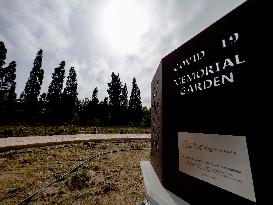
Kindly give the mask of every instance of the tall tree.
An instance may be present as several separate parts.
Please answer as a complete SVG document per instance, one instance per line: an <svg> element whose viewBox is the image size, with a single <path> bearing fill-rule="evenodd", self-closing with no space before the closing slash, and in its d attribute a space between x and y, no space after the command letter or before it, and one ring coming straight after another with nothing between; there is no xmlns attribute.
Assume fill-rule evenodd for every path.
<svg viewBox="0 0 273 205"><path fill-rule="evenodd" d="M63 110L62 107L62 92L64 79L65 69L65 61L62 61L59 65L59 67L56 67L52 75L52 80L49 86L47 96L47 100L48 104L47 108L48 114L49 119L53 122L60 122L62 115Z"/></svg>
<svg viewBox="0 0 273 205"><path fill-rule="evenodd" d="M92 97L92 101L91 102L96 105L99 103L98 96L98 91L97 87L93 90Z"/></svg>
<svg viewBox="0 0 273 205"><path fill-rule="evenodd" d="M109 120L109 112L108 99L106 96L102 102L100 102L99 107L99 117L101 121L101 123L105 125L108 124Z"/></svg>
<svg viewBox="0 0 273 205"><path fill-rule="evenodd" d="M22 104L24 110L24 114L23 118L24 118L31 121L36 119L34 118L37 118L37 114L39 113L39 108L38 97L40 93L41 87L43 81L44 75L44 70L41 68L42 66L43 51L41 48L37 53L36 57L34 61L32 71L31 69L30 75L26 83L26 85L23 92L22 92L20 96L20 100Z"/></svg>
<svg viewBox="0 0 273 205"><path fill-rule="evenodd" d="M4 83L6 88L7 86L7 89L10 89L12 87L16 87L16 81L15 83L16 75L16 63L17 62L13 61L4 69L5 76Z"/></svg>
<svg viewBox="0 0 273 205"><path fill-rule="evenodd" d="M1 40L0 43L0 120L2 120L6 117L4 117L5 103L5 98L6 94L4 82L4 75L5 77L4 71L4 67L6 58L7 50L4 43Z"/></svg>
<svg viewBox="0 0 273 205"><path fill-rule="evenodd" d="M27 104L31 106L35 105L38 101L38 97L40 93L42 83L44 75L44 70L41 68L42 66L43 51L41 48L37 53L36 57L34 61L33 67L30 73L30 77L29 77L24 90L21 95L21 100Z"/></svg>
<svg viewBox="0 0 273 205"><path fill-rule="evenodd" d="M120 122L120 118L121 100L121 96L122 84L119 77L119 74L116 75L114 72L112 72L111 77L111 82L107 84L109 88L107 90L109 97L110 115L112 124L118 123Z"/></svg>
<svg viewBox="0 0 273 205"><path fill-rule="evenodd" d="M15 94L16 84L15 80L16 78L16 63L17 62L13 61L5 68L5 74L6 72L5 79L5 83L7 91L7 102L5 102L9 105L13 104L16 99L16 92Z"/></svg>
<svg viewBox="0 0 273 205"><path fill-rule="evenodd" d="M3 42L1 40L0 43L0 118L1 120L4 119L5 101L5 94L6 96L4 81L4 68L6 56L7 50Z"/></svg>
<svg viewBox="0 0 273 205"><path fill-rule="evenodd" d="M123 124L126 124L128 121L128 92L126 82L122 88L121 97L121 120Z"/></svg>
<svg viewBox="0 0 273 205"><path fill-rule="evenodd" d="M71 67L69 71L69 74L67 78L66 85L63 95L63 105L64 113L63 113L65 121L69 121L73 120L76 115L77 109L77 100L78 102L77 95L78 95L77 88L77 75L75 70L74 67Z"/></svg>
<svg viewBox="0 0 273 205"><path fill-rule="evenodd" d="M131 122L135 124L139 124L141 122L142 110L142 105L140 93L140 90L137 85L136 80L134 76L132 83L132 89L129 102L129 110L130 118Z"/></svg>
<svg viewBox="0 0 273 205"><path fill-rule="evenodd" d="M128 107L128 92L126 83L125 83L122 89L121 98L121 107L125 109L129 108Z"/></svg>
<svg viewBox="0 0 273 205"><path fill-rule="evenodd" d="M4 79L4 68L6 56L7 50L3 42L1 40L0 43L0 90L2 90L4 85L3 86L4 81L3 83Z"/></svg>
<svg viewBox="0 0 273 205"><path fill-rule="evenodd" d="M93 90L92 94L92 98L88 106L88 119L89 123L93 124L97 124L99 120L99 111L98 109L99 105L98 107L99 102L98 97L98 89L97 87Z"/></svg>
<svg viewBox="0 0 273 205"><path fill-rule="evenodd" d="M108 97L105 97L103 101L103 104L108 105Z"/></svg>
<svg viewBox="0 0 273 205"><path fill-rule="evenodd" d="M89 106L91 101L87 98L85 98L85 99L78 102L79 106L79 117L80 123L85 124L87 124L89 119Z"/></svg>
<svg viewBox="0 0 273 205"><path fill-rule="evenodd" d="M16 63L17 62L13 61L6 67L4 67L5 63L6 56L7 50L4 44L1 40L0 45L0 116L1 120L8 120L12 119L13 112L15 107L16 93L15 94L16 84L15 80L16 76Z"/></svg>
<svg viewBox="0 0 273 205"><path fill-rule="evenodd" d="M145 105L142 109L142 123L141 121L142 126L146 127L150 127L151 125L151 119L150 108L147 108Z"/></svg>
<svg viewBox="0 0 273 205"><path fill-rule="evenodd" d="M11 118L12 113L14 110L15 106L16 92L15 94L16 84L15 80L16 76L16 63L17 62L13 61L6 67L4 67L5 63L6 56L7 50L3 42L0 42L0 115L1 120L10 120Z"/></svg>
<svg viewBox="0 0 273 205"><path fill-rule="evenodd" d="M47 108L47 99L46 94L45 92L41 94L39 98L39 111L40 109L39 116L40 119L43 123L46 119L46 116L47 112L46 114Z"/></svg>
<svg viewBox="0 0 273 205"><path fill-rule="evenodd" d="M1 41L0 42L0 67L4 66L5 64L5 62L7 50L4 43Z"/></svg>

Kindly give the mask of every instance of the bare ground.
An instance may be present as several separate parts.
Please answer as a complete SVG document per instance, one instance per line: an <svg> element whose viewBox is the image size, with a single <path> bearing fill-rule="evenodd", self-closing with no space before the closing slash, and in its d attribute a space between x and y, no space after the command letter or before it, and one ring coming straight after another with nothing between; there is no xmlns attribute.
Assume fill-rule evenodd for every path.
<svg viewBox="0 0 273 205"><path fill-rule="evenodd" d="M101 141L95 142L84 142L80 144L74 144L50 146L35 148L30 148L5 152L0 153L0 204L16 204L28 196L35 191L46 185L50 182L68 172L72 167L89 158L90 160L61 181L59 181L48 187L32 198L30 204L103 204L107 205L118 204L137 204L145 198L143 181L139 163L140 160L149 160L150 156L150 144L149 140L135 140L131 141L119 141L105 142Z"/></svg>

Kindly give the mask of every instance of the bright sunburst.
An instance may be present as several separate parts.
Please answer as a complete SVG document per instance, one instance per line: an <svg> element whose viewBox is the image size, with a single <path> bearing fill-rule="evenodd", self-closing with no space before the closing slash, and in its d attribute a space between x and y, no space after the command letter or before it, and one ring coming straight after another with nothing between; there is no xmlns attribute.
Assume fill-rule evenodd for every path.
<svg viewBox="0 0 273 205"><path fill-rule="evenodd" d="M148 10L146 6L140 3L142 1L132 0L115 0L110 2L105 8L102 14L102 26L104 34L106 37L106 39L114 49L127 53L133 53L138 47L141 37L144 33L148 31L149 26L150 22Z"/></svg>

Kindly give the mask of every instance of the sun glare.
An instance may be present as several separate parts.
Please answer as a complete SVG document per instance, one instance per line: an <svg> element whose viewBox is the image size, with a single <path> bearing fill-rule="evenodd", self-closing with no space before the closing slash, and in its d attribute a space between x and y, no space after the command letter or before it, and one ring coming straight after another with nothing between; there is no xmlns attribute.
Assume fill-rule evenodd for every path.
<svg viewBox="0 0 273 205"><path fill-rule="evenodd" d="M144 33L148 31L149 25L149 19L148 10L146 6L141 4L136 0L132 1L124 0L116 0L110 2L104 9L102 16L102 22L103 34L105 35L106 39L114 49L127 53L132 53L137 50L141 39L141 37Z"/></svg>

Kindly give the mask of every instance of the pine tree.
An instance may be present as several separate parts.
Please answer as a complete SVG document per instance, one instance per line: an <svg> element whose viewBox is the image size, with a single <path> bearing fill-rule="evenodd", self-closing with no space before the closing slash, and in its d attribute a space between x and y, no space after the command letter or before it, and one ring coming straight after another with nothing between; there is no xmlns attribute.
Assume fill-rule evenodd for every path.
<svg viewBox="0 0 273 205"><path fill-rule="evenodd" d="M91 102L95 105L97 105L99 103L98 96L98 91L97 87L93 90L92 97L92 101Z"/></svg>
<svg viewBox="0 0 273 205"><path fill-rule="evenodd" d="M3 95L0 96L4 98L7 97L9 95L14 96L15 94L15 98L16 100L15 87L16 89L16 84L15 80L16 76L16 62L14 61L12 61L9 65L1 70L2 74L0 90Z"/></svg>
<svg viewBox="0 0 273 205"><path fill-rule="evenodd" d="M120 74L116 75L112 71L111 77L112 79L110 83L108 83L108 85L109 89L107 90L109 97L110 115L110 120L112 123L113 124L119 123L120 122L120 118L121 100L121 94L122 84L120 80L119 75Z"/></svg>
<svg viewBox="0 0 273 205"><path fill-rule="evenodd" d="M65 69L65 61L62 61L59 65L59 67L57 67L54 69L54 73L52 75L52 80L49 86L47 96L47 100L48 104L47 108L48 114L49 119L53 122L58 122L61 120L62 116L63 109L62 108L62 92L64 79Z"/></svg>
<svg viewBox="0 0 273 205"><path fill-rule="evenodd" d="M0 67L3 67L5 64L5 62L7 50L3 42L1 40L0 42Z"/></svg>
<svg viewBox="0 0 273 205"><path fill-rule="evenodd" d="M47 100L46 93L42 93L40 96L39 101L39 106L40 114L39 112L40 116L39 116L42 122L43 121L44 121L46 117L47 104Z"/></svg>
<svg viewBox="0 0 273 205"><path fill-rule="evenodd" d="M4 69L6 70L5 73L6 73L5 78L5 82L7 90L7 104L13 104L16 99L16 92L15 94L16 84L15 80L16 78L16 63L17 62L13 61Z"/></svg>
<svg viewBox="0 0 273 205"><path fill-rule="evenodd" d="M99 112L98 107L99 107L98 103L99 105L98 95L98 91L97 87L93 90L92 94L92 98L90 102L89 101L88 110L88 123L91 124L89 123L93 124L97 123L99 116Z"/></svg>
<svg viewBox="0 0 273 205"><path fill-rule="evenodd" d="M12 118L11 116L14 111L15 111L15 107L16 93L15 94L16 84L15 80L16 76L16 63L17 62L13 61L6 67L4 67L5 63L6 56L7 50L3 42L0 42L0 118L3 120L9 120Z"/></svg>
<svg viewBox="0 0 273 205"><path fill-rule="evenodd" d="M134 76L132 83L132 89L130 98L129 103L129 110L130 118L131 122L135 124L139 124L141 121L142 109L142 105L140 93L140 90L137 85L136 80Z"/></svg>
<svg viewBox="0 0 273 205"><path fill-rule="evenodd" d="M78 95L77 90L77 75L75 70L74 67L71 67L69 71L69 74L67 78L66 86L64 90L63 97L63 105L64 113L63 113L65 121L71 121L76 116L77 108L77 100L78 102L77 95Z"/></svg>
<svg viewBox="0 0 273 205"><path fill-rule="evenodd" d="M104 105L108 105L108 97L105 97L103 101L103 103Z"/></svg>
<svg viewBox="0 0 273 205"><path fill-rule="evenodd" d="M0 42L0 118L1 120L4 119L4 113L3 113L5 109L5 95L6 95L4 87L4 68L6 56L7 50L5 47L4 43L1 40Z"/></svg>
<svg viewBox="0 0 273 205"><path fill-rule="evenodd" d="M15 80L16 76L16 62L14 61L12 61L7 67L3 69L4 76L3 79L1 89L3 99L7 100L7 98L15 100L16 98L15 87L16 89L16 84Z"/></svg>
<svg viewBox="0 0 273 205"><path fill-rule="evenodd" d="M24 89L20 96L20 99L23 110L23 118L28 121L32 121L36 118L39 111L39 108L38 97L40 93L42 83L44 75L44 70L40 67L42 67L42 64L43 52L41 48L37 53L36 57L34 60L33 67L30 73L30 75L27 81Z"/></svg>
<svg viewBox="0 0 273 205"><path fill-rule="evenodd" d="M0 91L5 89L3 87L4 85L4 68L6 56L7 50L3 42L1 40L0 43Z"/></svg>
<svg viewBox="0 0 273 205"><path fill-rule="evenodd" d="M128 94L127 87L126 83L125 83L122 89L121 98L121 108L126 109L128 108Z"/></svg>
<svg viewBox="0 0 273 205"><path fill-rule="evenodd" d="M145 106L142 108L142 126L146 127L150 127L151 125L151 118L150 109Z"/></svg>
<svg viewBox="0 0 273 205"><path fill-rule="evenodd" d="M128 94L127 87L126 83L125 83L122 89L121 98L121 120L123 124L126 124L128 121Z"/></svg>
<svg viewBox="0 0 273 205"><path fill-rule="evenodd" d="M109 120L109 114L108 99L109 98L105 97L104 100L99 103L98 112L98 117L103 125L107 125Z"/></svg>
<svg viewBox="0 0 273 205"><path fill-rule="evenodd" d="M81 123L86 124L87 124L89 119L88 120L89 115L89 111L88 108L89 110L90 100L88 98L84 98L86 99L79 101L79 119Z"/></svg>
<svg viewBox="0 0 273 205"><path fill-rule="evenodd" d="M15 94L16 84L15 80L16 76L16 62L14 61L12 61L7 67L2 69L2 72L3 76L1 81L0 98L0 111L1 119L8 120L9 120L13 117L10 115L15 112L15 108L16 102L15 103L16 97L16 92Z"/></svg>
<svg viewBox="0 0 273 205"><path fill-rule="evenodd" d="M41 48L38 52L34 61L33 67L31 72L30 73L30 77L29 77L24 90L21 95L21 101L25 103L29 109L33 109L36 105L38 101L38 97L40 93L42 83L44 75L44 70L40 67L42 67L42 63L43 51Z"/></svg>

